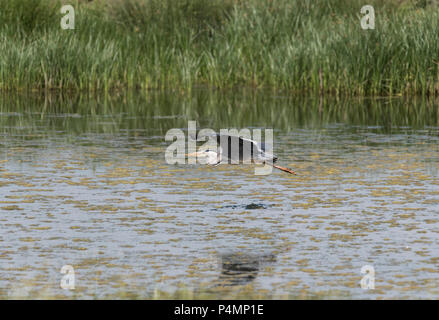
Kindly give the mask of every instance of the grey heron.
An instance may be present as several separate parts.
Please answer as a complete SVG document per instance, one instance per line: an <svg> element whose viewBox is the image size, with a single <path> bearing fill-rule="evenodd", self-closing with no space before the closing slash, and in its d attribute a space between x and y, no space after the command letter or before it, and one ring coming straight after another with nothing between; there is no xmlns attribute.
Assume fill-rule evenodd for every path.
<svg viewBox="0 0 439 320"><path fill-rule="evenodd" d="M187 154L188 157L196 157L205 159L206 164L213 166L219 165L220 163L224 163L224 160L231 164L248 163L268 164L275 168L288 173L296 175L296 172L288 168L279 166L274 164L278 158L270 153L266 152L265 144L261 143L260 145L255 141L238 136L221 134L214 134L212 137L216 139L217 145L216 151L209 149L202 150Z"/></svg>

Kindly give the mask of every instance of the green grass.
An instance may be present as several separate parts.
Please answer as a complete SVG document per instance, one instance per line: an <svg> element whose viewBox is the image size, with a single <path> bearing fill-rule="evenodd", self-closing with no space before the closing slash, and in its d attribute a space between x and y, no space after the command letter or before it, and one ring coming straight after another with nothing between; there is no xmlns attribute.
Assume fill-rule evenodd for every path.
<svg viewBox="0 0 439 320"><path fill-rule="evenodd" d="M76 15L76 30L61 30L60 25L60 3L46 0L24 0L20 1L0 0L0 90L17 90L114 91L128 88L159 89L171 88L187 91L199 86L225 89L240 87L268 88L302 94L321 94L370 96L395 95L439 95L439 9L426 1L367 1L375 7L376 30L362 30L360 26L360 9L365 3L359 0L328 0L324 1L290 0L123 0L83 2L75 3Z"/></svg>

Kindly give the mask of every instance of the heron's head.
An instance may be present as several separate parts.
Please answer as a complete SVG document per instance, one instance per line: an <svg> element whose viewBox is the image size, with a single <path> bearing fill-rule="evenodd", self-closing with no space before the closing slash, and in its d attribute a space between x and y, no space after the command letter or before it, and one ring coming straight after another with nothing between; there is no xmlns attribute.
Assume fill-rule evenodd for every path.
<svg viewBox="0 0 439 320"><path fill-rule="evenodd" d="M214 165L212 164L217 164L219 161L218 157L218 153L209 149L204 149L206 150L202 150L195 152L187 154L188 157L196 157L197 159L201 159L201 163L209 164Z"/></svg>

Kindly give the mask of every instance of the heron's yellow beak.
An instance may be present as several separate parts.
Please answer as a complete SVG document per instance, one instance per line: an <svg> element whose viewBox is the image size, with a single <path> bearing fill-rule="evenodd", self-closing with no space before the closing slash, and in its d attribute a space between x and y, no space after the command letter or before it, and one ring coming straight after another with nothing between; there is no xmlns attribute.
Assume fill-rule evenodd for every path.
<svg viewBox="0 0 439 320"><path fill-rule="evenodd" d="M201 152L194 152L192 153L186 154L187 157L205 157L206 155L205 153Z"/></svg>

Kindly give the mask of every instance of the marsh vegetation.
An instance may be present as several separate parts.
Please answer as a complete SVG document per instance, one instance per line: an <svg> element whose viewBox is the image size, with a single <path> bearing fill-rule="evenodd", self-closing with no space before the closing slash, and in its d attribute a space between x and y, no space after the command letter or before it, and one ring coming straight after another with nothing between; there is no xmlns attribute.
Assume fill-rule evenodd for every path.
<svg viewBox="0 0 439 320"><path fill-rule="evenodd" d="M295 93L328 93L336 95L438 95L439 41L439 12L436 6L423 1L369 1L376 11L376 30L363 30L360 26L360 10L364 3L358 0L329 0L325 1L279 0L268 1L248 0L144 0L75 2L76 20L74 31L60 29L61 3L44 0L7 1L0 0L0 88L4 90L77 90L91 92L130 88L157 89L173 88L188 91L195 87L228 88L244 87L267 88Z"/></svg>

